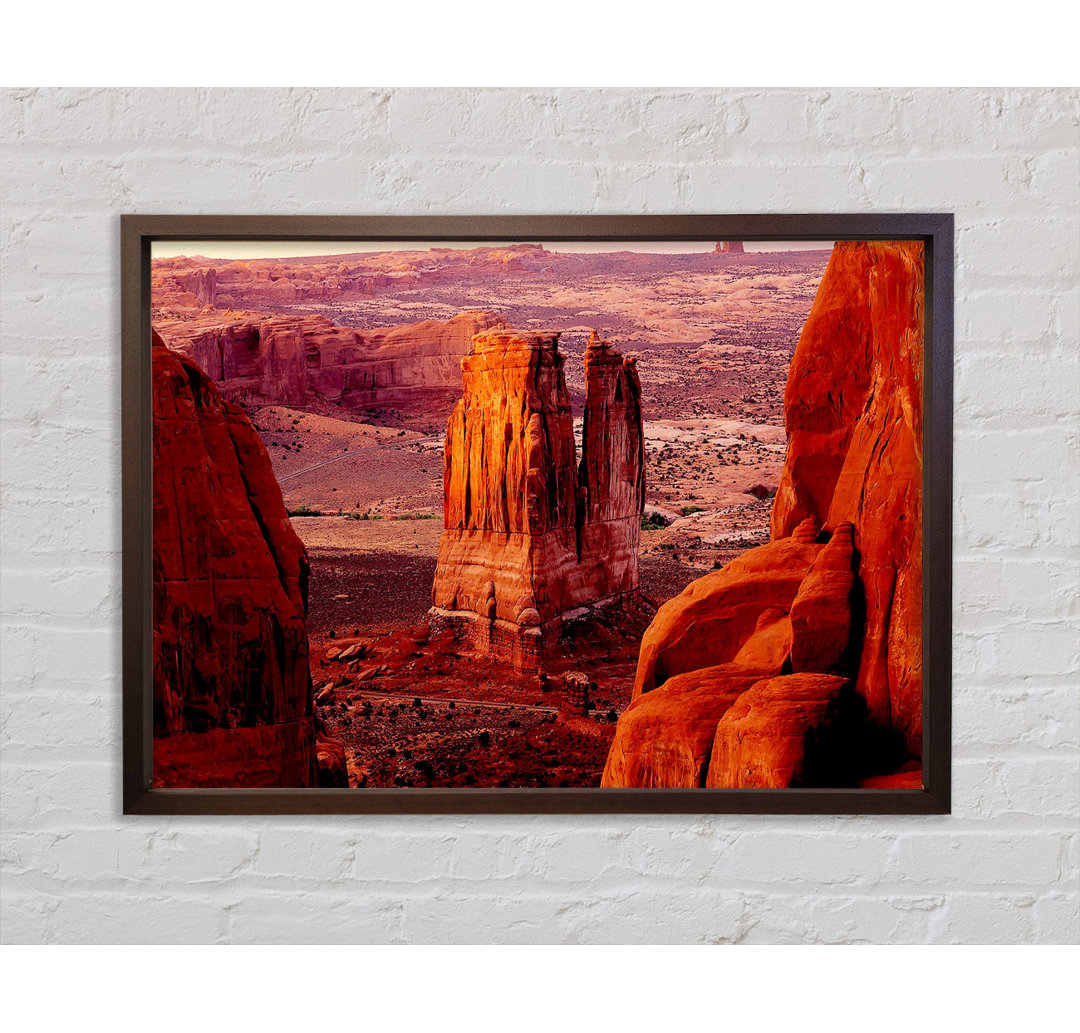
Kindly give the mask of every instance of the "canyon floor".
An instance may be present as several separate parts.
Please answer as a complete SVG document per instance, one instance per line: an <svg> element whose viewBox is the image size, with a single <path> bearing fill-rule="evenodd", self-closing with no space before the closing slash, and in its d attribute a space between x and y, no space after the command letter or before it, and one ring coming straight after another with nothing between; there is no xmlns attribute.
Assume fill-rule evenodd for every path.
<svg viewBox="0 0 1080 1033"><path fill-rule="evenodd" d="M583 357L587 333L594 327L625 353L638 355L646 447L646 515L640 545L641 599L572 623L544 679L521 674L505 663L463 655L447 635L433 637L426 622L442 524L443 433L459 391L428 389L384 407L353 410L329 404L253 407L249 413L267 448L288 509L311 558L309 633L317 712L331 734L343 741L352 786L597 786L619 713L628 705L640 639L657 607L696 578L768 539L769 514L785 455L783 396L788 367L830 252L816 251L722 256L637 256L650 261L605 261L609 256L565 256L561 264L499 276L488 270L403 277L367 295L300 297L272 305L256 293L235 298L247 308L294 314L320 314L356 328L451 317L466 308L491 308L517 328L560 330L567 384L577 416L584 396ZM596 683L590 710L573 712L562 697L562 674L580 670Z"/></svg>

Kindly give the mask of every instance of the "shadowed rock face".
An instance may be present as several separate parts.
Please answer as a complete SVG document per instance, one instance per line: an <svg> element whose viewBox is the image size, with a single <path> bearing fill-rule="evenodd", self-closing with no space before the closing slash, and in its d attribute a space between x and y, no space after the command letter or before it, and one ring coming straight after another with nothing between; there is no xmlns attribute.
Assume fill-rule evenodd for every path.
<svg viewBox="0 0 1080 1033"><path fill-rule="evenodd" d="M196 362L215 381L226 400L254 404L302 405L317 399L357 406L382 404L399 399L410 391L457 389L461 358L467 353L474 334L506 323L494 312L470 310L447 321L430 321L372 330L355 330L318 315L260 317L252 313L206 312L195 318L155 321L155 326L168 346ZM198 271L212 277L213 270Z"/></svg>
<svg viewBox="0 0 1080 1033"><path fill-rule="evenodd" d="M621 716L601 784L729 787L852 784L894 772L907 761L901 783L912 783L911 763L921 756L921 551L923 254L921 243L837 243L789 370L785 404L788 452L772 515L772 540L698 581L661 607L642 640L632 706Z"/></svg>
<svg viewBox="0 0 1080 1033"><path fill-rule="evenodd" d="M152 355L153 431L153 521L154 784L163 787L234 786L310 786L316 784L317 763L305 620L309 563L305 549L291 527L265 449L242 410L222 398L207 376L192 362L167 348L156 333Z"/></svg>
<svg viewBox="0 0 1080 1033"><path fill-rule="evenodd" d="M902 732L913 754L921 754L922 698L921 639L922 613L922 520L923 248L920 242L900 243L839 243L836 247L798 345L788 379L784 406L789 449L772 514L772 539L782 539L808 515L830 530L850 521L865 612L856 689L866 700L873 718Z"/></svg>
<svg viewBox="0 0 1080 1033"><path fill-rule="evenodd" d="M633 362L593 335L585 352L586 396L581 460L577 461L572 418L557 335L494 330L477 336L462 366L463 396L448 421L444 458L444 527L433 591L434 607L525 628L546 625L568 610L634 590L638 584L638 547L644 495L644 456L639 383Z"/></svg>

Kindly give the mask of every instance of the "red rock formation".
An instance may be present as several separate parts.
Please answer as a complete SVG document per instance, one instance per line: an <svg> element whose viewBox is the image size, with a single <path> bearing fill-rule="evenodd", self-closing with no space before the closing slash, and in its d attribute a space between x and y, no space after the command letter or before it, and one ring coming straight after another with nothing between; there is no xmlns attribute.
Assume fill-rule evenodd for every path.
<svg viewBox="0 0 1080 1033"><path fill-rule="evenodd" d="M790 607L791 641L790 656L792 670L796 672L826 672L844 669L850 662L852 642L855 615L853 611L855 580L852 524L846 522L841 524L813 562Z"/></svg>
<svg viewBox="0 0 1080 1033"><path fill-rule="evenodd" d="M772 515L772 539L782 539L809 514L831 530L846 521L853 525L859 577L865 600L865 626L856 686L876 719L902 731L913 754L921 753L922 473L923 248L921 243L848 243L837 244L796 350L788 380L785 401L788 453Z"/></svg>
<svg viewBox="0 0 1080 1033"><path fill-rule="evenodd" d="M163 787L232 786L311 786L316 782L317 762L305 621L308 568L306 551L290 525L266 450L241 409L223 400L211 380L191 361L171 351L155 333L153 352L153 554L154 784Z"/></svg>
<svg viewBox="0 0 1080 1033"><path fill-rule="evenodd" d="M747 551L720 570L695 580L679 595L663 603L643 638L632 698L651 691L674 675L732 661L756 631L760 616L768 611L787 613L822 546L816 543L816 526L808 519L795 536Z"/></svg>
<svg viewBox="0 0 1080 1033"><path fill-rule="evenodd" d="M744 253L744 246L742 241L718 241L714 249L714 254L740 254Z"/></svg>
<svg viewBox="0 0 1080 1033"><path fill-rule="evenodd" d="M659 688L635 699L620 717L615 738L609 753L601 781L602 787L639 787L692 788L703 786L718 723L723 714L761 677L755 670L733 663L724 663L672 676Z"/></svg>
<svg viewBox="0 0 1080 1033"><path fill-rule="evenodd" d="M470 354L461 362L463 396L449 419L444 454L444 527L433 591L435 613L464 615L483 624L488 643L523 667L535 664L541 645L540 626L548 626L569 610L634 590L638 583L637 551L644 494L644 460L639 384L633 362L593 335L586 351L586 400L581 463L577 466L572 417L557 335L495 330L476 336ZM521 629L535 629L522 641Z"/></svg>
<svg viewBox="0 0 1080 1033"><path fill-rule="evenodd" d="M772 541L699 580L661 607L642 641L632 705L620 719L603 778L604 786L693 785L706 764L709 786L775 786L801 784L872 784L865 779L890 778L908 753L916 767L921 753L921 491L923 254L918 242L860 243L838 242L792 361L785 402L788 452L772 515ZM753 674L753 686L733 700L728 691L733 672ZM710 721L716 736L703 746ZM723 674L725 691L710 689ZM919 777L905 769L902 785Z"/></svg>
<svg viewBox="0 0 1080 1033"><path fill-rule="evenodd" d="M709 787L740 788L785 788L815 781L807 772L806 742L808 733L826 728L842 690L850 684L846 679L833 675L800 673L756 681L752 688L740 695L724 713L716 726L705 784Z"/></svg>
<svg viewBox="0 0 1080 1033"><path fill-rule="evenodd" d="M405 393L426 389L450 390L458 388L461 358L467 354L473 335L486 329L506 325L499 315L485 310L469 310L445 322L433 321L362 331L336 324L322 316L274 316L205 310L198 317L156 320L155 327L168 346L192 359L216 381L225 399L254 405L271 404L302 405L315 398L356 406L381 404L401 398Z"/></svg>

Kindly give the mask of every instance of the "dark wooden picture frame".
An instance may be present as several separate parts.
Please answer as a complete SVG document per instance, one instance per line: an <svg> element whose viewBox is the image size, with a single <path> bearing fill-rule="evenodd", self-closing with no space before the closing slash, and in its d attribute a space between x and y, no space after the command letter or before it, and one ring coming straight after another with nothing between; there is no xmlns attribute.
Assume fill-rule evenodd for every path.
<svg viewBox="0 0 1080 1033"><path fill-rule="evenodd" d="M121 217L123 499L123 810L125 814L536 813L923 813L949 813L951 786L952 411L953 403L953 268L954 222L952 214L816 214L812 215L733 215L526 217L171 216L129 215ZM152 578L151 242L195 239L290 241L503 241L511 239L563 241L868 240L921 240L925 249L923 493L923 789L598 789L592 788L154 789L151 782L153 735L152 668Z"/></svg>

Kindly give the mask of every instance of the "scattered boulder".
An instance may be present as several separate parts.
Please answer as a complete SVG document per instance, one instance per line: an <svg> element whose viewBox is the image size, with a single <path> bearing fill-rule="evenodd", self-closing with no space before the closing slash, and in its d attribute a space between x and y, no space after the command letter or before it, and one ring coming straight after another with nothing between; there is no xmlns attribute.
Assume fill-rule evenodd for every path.
<svg viewBox="0 0 1080 1033"><path fill-rule="evenodd" d="M317 753L318 775L318 787L323 788L349 788L349 783L343 742L327 738L318 740Z"/></svg>

